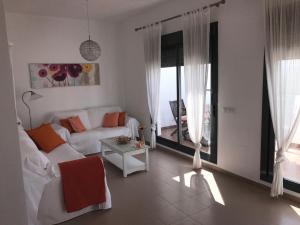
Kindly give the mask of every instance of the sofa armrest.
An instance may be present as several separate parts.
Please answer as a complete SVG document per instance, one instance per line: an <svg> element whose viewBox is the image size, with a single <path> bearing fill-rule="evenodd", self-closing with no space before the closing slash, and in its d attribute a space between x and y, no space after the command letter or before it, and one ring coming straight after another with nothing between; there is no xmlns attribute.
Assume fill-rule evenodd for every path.
<svg viewBox="0 0 300 225"><path fill-rule="evenodd" d="M54 129L57 134L59 134L64 141L68 142L69 138L70 138L70 134L69 130L65 128L58 124L54 123L51 124L51 125L53 129Z"/></svg>
<svg viewBox="0 0 300 225"><path fill-rule="evenodd" d="M125 126L130 129L131 137L133 140L137 137L139 137L139 134L138 129L140 124L135 118L128 116L126 120L126 122Z"/></svg>

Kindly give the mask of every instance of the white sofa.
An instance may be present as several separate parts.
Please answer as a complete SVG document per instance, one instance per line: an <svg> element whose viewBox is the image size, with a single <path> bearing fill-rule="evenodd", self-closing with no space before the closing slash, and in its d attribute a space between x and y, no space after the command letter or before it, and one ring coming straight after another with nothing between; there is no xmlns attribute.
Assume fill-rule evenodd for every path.
<svg viewBox="0 0 300 225"><path fill-rule="evenodd" d="M127 115L126 121L126 125L124 127L106 128L102 127L102 121L105 113L114 112L122 112L121 107L117 106L98 106L100 107L95 107L84 109L66 111L54 112L51 117L50 122L55 123L57 126L60 125L59 120L73 116L79 116L85 127L86 127L87 131L80 133L74 133L70 134L68 130L61 127L61 132L65 132L66 139L71 146L79 152L85 155L97 153L101 151L101 146L100 139L115 137L123 135L133 138L133 139L138 136L138 130L139 122L135 119Z"/></svg>
<svg viewBox="0 0 300 225"><path fill-rule="evenodd" d="M62 188L62 182L59 168L57 164L61 162L74 160L84 158L85 156L75 150L67 143L59 146L48 154L43 152L39 151L37 147L21 126L19 126L19 135L21 158L22 162L23 176L26 200L28 220L28 224L33 225L50 225L59 223L66 221L83 214L94 210L111 208L111 195L105 179L106 202L101 204L93 205L71 213L65 211ZM64 138L64 137L60 132L59 134Z"/></svg>

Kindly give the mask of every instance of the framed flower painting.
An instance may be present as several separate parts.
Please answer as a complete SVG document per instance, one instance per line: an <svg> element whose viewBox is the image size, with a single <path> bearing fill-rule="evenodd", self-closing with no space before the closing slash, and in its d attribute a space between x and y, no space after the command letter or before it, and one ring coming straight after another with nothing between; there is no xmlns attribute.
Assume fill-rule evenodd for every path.
<svg viewBox="0 0 300 225"><path fill-rule="evenodd" d="M31 63L29 66L30 79L31 83L31 88L34 89L61 87L84 86L96 85L100 85L100 80L99 65L98 63L66 64L52 64Z"/></svg>

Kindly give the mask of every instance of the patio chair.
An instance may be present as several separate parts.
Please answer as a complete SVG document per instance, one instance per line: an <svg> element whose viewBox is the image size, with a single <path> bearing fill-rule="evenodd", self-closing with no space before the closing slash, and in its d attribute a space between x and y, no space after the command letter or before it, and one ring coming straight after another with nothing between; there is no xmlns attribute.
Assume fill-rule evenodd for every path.
<svg viewBox="0 0 300 225"><path fill-rule="evenodd" d="M181 98L181 115L180 120L182 128L182 135L185 141L186 140L188 139L188 132L186 116L186 109L184 103L184 102ZM170 106L174 119L176 122L177 126L175 130L171 133L171 136L178 132L178 124L179 120L178 117L177 102L176 100L174 101L169 101Z"/></svg>
<svg viewBox="0 0 300 225"><path fill-rule="evenodd" d="M182 106L181 113L181 117L182 135L184 139L184 140L188 140L190 141L188 129L187 125L186 108L183 100L181 98L181 108ZM174 119L176 122L177 126L173 132L172 131L171 136L178 132L178 118L177 111L178 113L177 106L177 102L176 100L174 101L169 101L169 102ZM207 147L211 146L210 145L208 141L204 136L203 138L202 136L201 141L202 146ZM210 118L210 114L208 117Z"/></svg>

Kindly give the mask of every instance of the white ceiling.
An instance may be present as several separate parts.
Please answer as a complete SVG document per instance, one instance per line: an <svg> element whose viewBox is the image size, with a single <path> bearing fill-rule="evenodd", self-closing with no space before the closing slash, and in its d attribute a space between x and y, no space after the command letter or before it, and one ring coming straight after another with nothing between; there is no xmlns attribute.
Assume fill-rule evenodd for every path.
<svg viewBox="0 0 300 225"><path fill-rule="evenodd" d="M4 2L5 10L8 12L31 14L45 16L63 17L78 18L86 18L86 0L3 0ZM169 0L89 0L89 9L91 18L104 20L119 21L129 17L136 14L140 13L149 8L153 7L162 2L171 1Z"/></svg>

